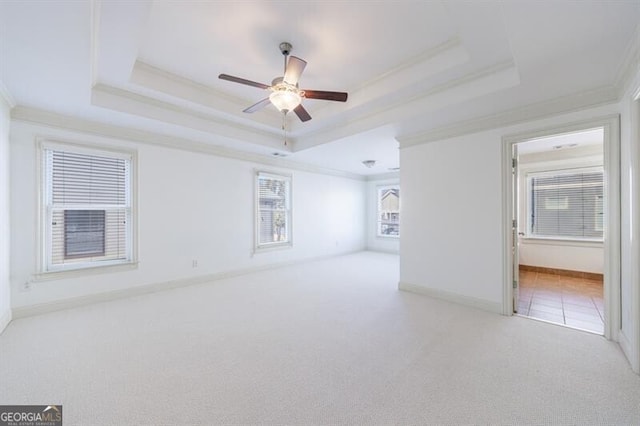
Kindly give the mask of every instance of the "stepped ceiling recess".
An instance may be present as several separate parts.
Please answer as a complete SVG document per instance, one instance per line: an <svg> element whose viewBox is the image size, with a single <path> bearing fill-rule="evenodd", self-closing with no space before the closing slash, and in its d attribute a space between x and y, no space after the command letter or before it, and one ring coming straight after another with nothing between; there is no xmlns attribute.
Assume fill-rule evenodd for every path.
<svg viewBox="0 0 640 426"><path fill-rule="evenodd" d="M146 134L167 136L177 144L189 142L257 154L286 155L286 159L361 175L385 173L398 166L398 147L467 132L615 101L638 49L639 1L510 1L468 2L456 1L394 2L248 1L244 2L196 1L5 1L0 2L0 79L14 102L13 118L88 129L123 128L133 135ZM304 107L314 119L303 123L290 113L286 121L288 144L284 146L282 115L272 105L250 115L241 110L268 96L259 89L218 79L218 74L225 73L268 84L283 71L283 59L278 47L284 40L294 45L291 54L308 62L299 86L349 92L347 103L304 99ZM362 160L376 159L376 167L364 168Z"/></svg>

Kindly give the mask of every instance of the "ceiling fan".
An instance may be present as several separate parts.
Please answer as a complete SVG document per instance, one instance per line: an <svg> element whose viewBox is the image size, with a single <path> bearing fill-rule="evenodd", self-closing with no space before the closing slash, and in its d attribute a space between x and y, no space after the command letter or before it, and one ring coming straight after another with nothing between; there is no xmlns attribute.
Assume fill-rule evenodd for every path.
<svg viewBox="0 0 640 426"><path fill-rule="evenodd" d="M225 80L259 88L271 92L268 98L267 97L242 111L246 113L253 113L263 108L269 104L273 104L278 110L286 114L290 111L294 112L303 123L311 119L311 117L301 103L303 98L325 100L342 102L346 102L348 94L344 92L340 92L299 89L298 81L307 63L303 60L294 56L289 56L293 46L289 42L284 42L279 45L280 50L284 56L284 76L274 78L271 85L267 85L242 78L220 73L219 78Z"/></svg>

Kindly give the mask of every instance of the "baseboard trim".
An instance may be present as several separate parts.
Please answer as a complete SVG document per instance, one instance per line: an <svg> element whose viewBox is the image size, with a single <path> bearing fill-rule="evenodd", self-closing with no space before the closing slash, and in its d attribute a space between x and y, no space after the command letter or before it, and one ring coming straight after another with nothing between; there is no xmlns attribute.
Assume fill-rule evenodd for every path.
<svg viewBox="0 0 640 426"><path fill-rule="evenodd" d="M123 289L80 296L26 306L13 308L12 319L16 319L39 315L93 304L149 294L156 292L212 282L235 277L294 265L322 260L356 253L364 250L355 250L334 254L287 261L258 266L227 271L223 272L161 282L149 284Z"/></svg>
<svg viewBox="0 0 640 426"><path fill-rule="evenodd" d="M388 249L372 248L370 247L366 249L368 251L380 253L390 254L394 254L398 255L399 254L399 250Z"/></svg>
<svg viewBox="0 0 640 426"><path fill-rule="evenodd" d="M618 334L618 343L622 351L630 364L632 369L635 373L640 374L640 360L638 355L633 349L631 342L625 334L621 330Z"/></svg>
<svg viewBox="0 0 640 426"><path fill-rule="evenodd" d="M519 266L519 270L524 271L529 271L559 275L571 277L587 279L592 280L603 280L604 275L601 273L596 273L563 269L544 267L528 265L520 264Z"/></svg>
<svg viewBox="0 0 640 426"><path fill-rule="evenodd" d="M499 314L503 313L502 304L468 296L461 295L456 293L430 288L404 282L399 282L398 286L399 290L415 293L450 302L471 307L485 311Z"/></svg>
<svg viewBox="0 0 640 426"><path fill-rule="evenodd" d="M12 319L12 313L11 309L8 309L0 318L0 335L4 331Z"/></svg>

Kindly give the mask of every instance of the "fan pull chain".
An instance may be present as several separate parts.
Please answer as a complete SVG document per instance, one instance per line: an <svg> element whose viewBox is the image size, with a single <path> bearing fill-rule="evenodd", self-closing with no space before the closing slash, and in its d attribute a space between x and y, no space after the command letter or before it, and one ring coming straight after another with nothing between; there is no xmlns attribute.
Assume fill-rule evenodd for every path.
<svg viewBox="0 0 640 426"><path fill-rule="evenodd" d="M286 112L283 113L282 129L284 133L284 146L287 146L287 139L286 120Z"/></svg>

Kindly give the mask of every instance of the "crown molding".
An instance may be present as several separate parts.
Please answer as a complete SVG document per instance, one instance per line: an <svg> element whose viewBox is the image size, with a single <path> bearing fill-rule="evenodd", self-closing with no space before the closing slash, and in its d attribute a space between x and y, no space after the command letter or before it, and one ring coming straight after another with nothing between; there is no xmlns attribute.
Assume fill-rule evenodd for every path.
<svg viewBox="0 0 640 426"><path fill-rule="evenodd" d="M369 112L354 115L347 112L339 117L328 130L313 130L301 133L293 133L292 142L293 151L298 151L322 144L398 119L403 119L417 111L423 111L461 101L516 85L520 82L517 69L513 61L498 63L429 89L413 94L410 98L384 105ZM279 149L281 140L278 129L259 129L227 119L221 119L196 110L103 84L98 84L92 90L92 104L123 112L171 123L190 128ZM138 78L144 73L149 77L162 79L154 85L177 84L176 90L187 89L196 92L204 89L214 97L218 95L218 91L139 62L137 66ZM430 53L429 57L433 57L457 44L452 42Z"/></svg>
<svg viewBox="0 0 640 426"><path fill-rule="evenodd" d="M605 86L596 89L580 92L546 101L532 104L522 107L470 120L459 122L412 135L397 137L401 149L416 145L447 139L464 135L518 124L550 117L560 114L565 114L618 102L618 91L616 87L610 86Z"/></svg>
<svg viewBox="0 0 640 426"><path fill-rule="evenodd" d="M100 24L101 14L100 16L101 6L101 0L91 0L90 6L91 10L90 31L90 53L89 62L91 87L95 86L98 81L98 65Z"/></svg>
<svg viewBox="0 0 640 426"><path fill-rule="evenodd" d="M136 59L130 78L131 83L189 102L219 111L232 110L237 110L237 116L242 117L241 111L256 101L256 99L250 100L232 96L225 92L216 89L212 87L153 66ZM252 115L252 122L257 122L268 128L275 129L280 127L282 118L281 113L267 109L258 114Z"/></svg>
<svg viewBox="0 0 640 426"><path fill-rule="evenodd" d="M282 139L281 134L274 131L265 131L242 125L229 120L219 118L197 111L190 110L174 104L111 86L99 84L92 89L91 103L94 105L126 113L174 124L188 128L242 141L243 142L276 149L282 149L281 145Z"/></svg>
<svg viewBox="0 0 640 426"><path fill-rule="evenodd" d="M355 109L388 95L414 86L427 78L452 69L469 61L470 55L458 38L454 37L441 44L418 55L399 65L394 67L353 89L349 91L349 109ZM329 103L323 108L318 110L322 119L322 112L329 109Z"/></svg>
<svg viewBox="0 0 640 426"><path fill-rule="evenodd" d="M158 82L149 86L147 78L177 83L178 85L185 86L195 91L206 93L207 97L216 98L223 98L239 105L243 105L245 100L240 99L206 85L159 68L136 59L134 65L130 81L135 84L147 87L164 92L159 86ZM208 106L208 103L203 104Z"/></svg>
<svg viewBox="0 0 640 426"><path fill-rule="evenodd" d="M631 83L635 76L635 74L640 68L640 24L638 24L635 29L633 36L625 48L623 60L617 72L614 84L618 91L619 99L622 99L628 87Z"/></svg>
<svg viewBox="0 0 640 426"><path fill-rule="evenodd" d="M10 109L14 108L17 104L14 98L11 94L8 89L0 79L0 98L2 98L8 105Z"/></svg>
<svg viewBox="0 0 640 426"><path fill-rule="evenodd" d="M346 117L338 122L327 131L295 135L299 138L293 148L294 152L303 150L335 140L351 136L359 132L391 123L396 120L404 120L417 114L424 114L428 111L461 102L517 85L520 81L519 74L515 65L511 60L490 66L421 92L417 93L410 97L387 104L383 107L357 117Z"/></svg>
<svg viewBox="0 0 640 426"><path fill-rule="evenodd" d="M123 141L130 141L152 146L168 148L222 157L274 167L278 167L305 172L346 178L361 181L366 181L366 177L361 175L269 156L261 154L247 152L210 144L209 143L152 132L81 119L48 111L18 106L11 110L11 119L17 121L38 125L42 125L59 129L88 134Z"/></svg>
<svg viewBox="0 0 640 426"><path fill-rule="evenodd" d="M451 38L440 44L421 53L375 77L363 83L359 86L353 89L352 92L357 92L365 89L371 86L378 84L390 77L395 79L397 74L405 70L418 67L423 64L429 62L435 58L444 54L453 52L460 53L459 62L452 65L457 65L463 62L467 62L470 58L469 54L457 36Z"/></svg>
<svg viewBox="0 0 640 426"><path fill-rule="evenodd" d="M454 37L430 49L350 90L350 98L347 108L353 109L435 74L448 70L469 60L469 55L458 38ZM233 96L212 87L137 60L134 66L130 79L132 83L182 100L220 111L240 110L256 101ZM252 122L256 122L275 129L274 123L279 123L281 115L271 110L266 110L252 116ZM327 104L316 109L314 115L316 122L335 114L336 110ZM294 132L302 126L295 120L291 120L290 125L295 127Z"/></svg>
<svg viewBox="0 0 640 426"><path fill-rule="evenodd" d="M395 172L384 173L372 175L368 175L366 176L366 180L370 182L373 181L377 181L395 179L399 179L400 175L399 171L395 171Z"/></svg>

